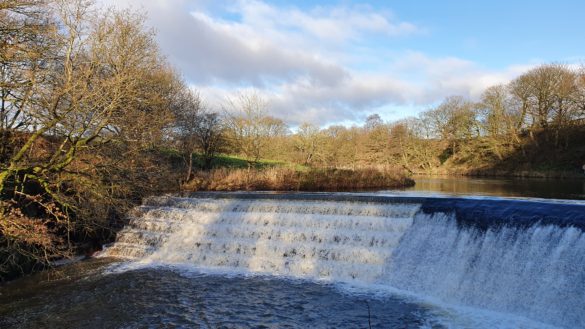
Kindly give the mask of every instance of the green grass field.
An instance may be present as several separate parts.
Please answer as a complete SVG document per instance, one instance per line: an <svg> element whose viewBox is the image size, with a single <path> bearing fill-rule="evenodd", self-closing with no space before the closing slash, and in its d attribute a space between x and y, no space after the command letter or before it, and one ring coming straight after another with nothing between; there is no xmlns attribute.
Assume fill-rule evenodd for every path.
<svg viewBox="0 0 585 329"><path fill-rule="evenodd" d="M249 163L245 158L232 155L226 155L222 154L217 156L212 162L212 168L222 168L245 169L250 166L255 169L263 169L277 167L288 167L293 168L299 171L304 171L308 169L306 166L304 166L292 163L281 161L266 159L261 159L256 163ZM195 154L193 159L194 163L194 167L203 168L203 160L199 154Z"/></svg>

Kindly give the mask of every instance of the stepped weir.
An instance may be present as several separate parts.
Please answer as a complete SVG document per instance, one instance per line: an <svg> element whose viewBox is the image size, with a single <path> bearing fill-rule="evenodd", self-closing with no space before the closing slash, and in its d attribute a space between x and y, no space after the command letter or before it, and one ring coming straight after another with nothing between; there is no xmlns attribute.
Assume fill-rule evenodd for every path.
<svg viewBox="0 0 585 329"><path fill-rule="evenodd" d="M449 303L524 316L539 321L570 327L585 327L585 234L585 204L516 200L487 200L452 198L391 197L343 194L328 194L200 193L187 198L175 197L151 198L131 212L129 225L120 232L115 243L107 248L103 255L157 263L187 265L320 280L387 286L414 294L428 296Z"/></svg>

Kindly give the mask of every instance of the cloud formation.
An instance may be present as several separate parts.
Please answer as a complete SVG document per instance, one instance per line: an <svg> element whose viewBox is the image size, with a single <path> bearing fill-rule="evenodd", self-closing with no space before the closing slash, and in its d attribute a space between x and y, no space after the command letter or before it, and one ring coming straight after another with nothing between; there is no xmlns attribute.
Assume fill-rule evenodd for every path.
<svg viewBox="0 0 585 329"><path fill-rule="evenodd" d="M364 53L369 53L368 38L375 37L387 42L400 38L407 38L426 33L425 29L409 22L400 21L391 12L381 13L369 7L344 5L312 8L304 10L294 7L279 7L260 0L241 0L233 2L190 2L179 0L141 2L136 0L110 2L117 6L131 5L144 8L149 16L149 23L156 29L162 50L193 87L201 92L211 106L219 107L227 96L253 88L268 100L273 115L295 124L306 121L318 124L357 120L377 108L394 106L422 108L452 94L458 94L477 97L486 86L508 81L518 74L519 68L513 67L497 72L486 70L471 62L455 57L433 58L417 51L399 51L384 59L382 65L358 65ZM400 113L405 117L415 113Z"/></svg>

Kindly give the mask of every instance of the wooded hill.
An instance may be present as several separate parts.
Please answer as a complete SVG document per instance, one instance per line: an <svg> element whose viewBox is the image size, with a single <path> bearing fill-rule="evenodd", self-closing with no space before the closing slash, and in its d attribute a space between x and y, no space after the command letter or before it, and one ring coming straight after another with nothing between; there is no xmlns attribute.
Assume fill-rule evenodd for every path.
<svg viewBox="0 0 585 329"><path fill-rule="evenodd" d="M323 129L310 124L302 124L295 133L284 132L271 137L272 141L267 143L263 155L272 159L295 162L310 166L356 168L372 166L399 166L415 173L536 176L568 176L583 177L582 167L585 163L585 70L559 64L548 64L534 68L507 84L489 87L476 102L459 96L449 97L435 107L421 113L417 116L394 122L383 122L378 114L370 115L362 126L333 126ZM232 152L247 154L236 148Z"/></svg>

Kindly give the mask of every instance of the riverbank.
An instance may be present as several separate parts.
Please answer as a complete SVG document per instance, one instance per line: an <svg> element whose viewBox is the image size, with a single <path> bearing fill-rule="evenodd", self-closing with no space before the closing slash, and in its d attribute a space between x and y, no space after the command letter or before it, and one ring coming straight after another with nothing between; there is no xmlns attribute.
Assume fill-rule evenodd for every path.
<svg viewBox="0 0 585 329"><path fill-rule="evenodd" d="M324 169L310 168L302 170L288 167L274 167L270 168L251 168L245 169L223 168L195 172L191 180L183 185L184 191L300 191L341 191L383 188L393 188L413 186L416 182L404 172L396 169L382 169L366 168L353 170L349 169Z"/></svg>

